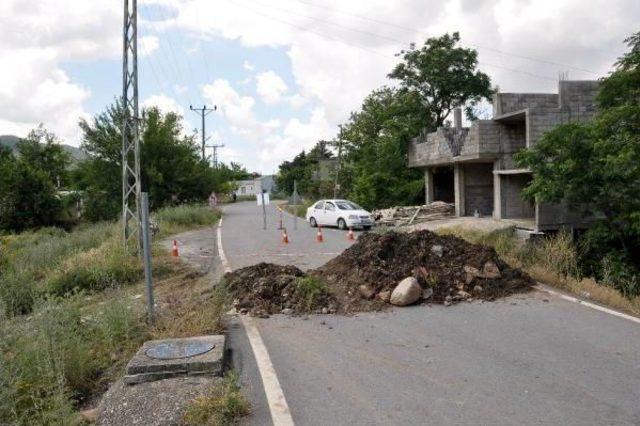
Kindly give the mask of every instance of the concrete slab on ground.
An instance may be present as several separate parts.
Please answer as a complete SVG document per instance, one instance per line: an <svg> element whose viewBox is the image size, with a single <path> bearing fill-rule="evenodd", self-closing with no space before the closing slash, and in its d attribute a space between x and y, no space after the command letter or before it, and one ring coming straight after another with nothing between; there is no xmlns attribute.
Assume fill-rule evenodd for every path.
<svg viewBox="0 0 640 426"><path fill-rule="evenodd" d="M225 346L225 337L220 335L157 340L145 342L127 365L124 383L130 385L184 375L198 375L203 374L222 375Z"/></svg>

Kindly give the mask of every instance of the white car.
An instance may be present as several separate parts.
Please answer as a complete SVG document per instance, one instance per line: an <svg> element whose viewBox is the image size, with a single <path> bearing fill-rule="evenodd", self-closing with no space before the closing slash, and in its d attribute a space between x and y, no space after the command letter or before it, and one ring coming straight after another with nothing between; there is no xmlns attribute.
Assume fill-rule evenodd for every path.
<svg viewBox="0 0 640 426"><path fill-rule="evenodd" d="M312 227L323 226L336 226L340 229L356 228L369 229L375 224L371 214L355 203L347 200L339 199L329 199L319 201L307 209L306 215L306 219Z"/></svg>

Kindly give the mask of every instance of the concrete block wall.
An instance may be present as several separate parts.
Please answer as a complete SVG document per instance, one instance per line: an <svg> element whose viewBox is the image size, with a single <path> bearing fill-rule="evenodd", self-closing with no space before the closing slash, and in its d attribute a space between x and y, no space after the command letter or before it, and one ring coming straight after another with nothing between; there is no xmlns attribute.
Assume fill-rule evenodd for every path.
<svg viewBox="0 0 640 426"><path fill-rule="evenodd" d="M551 130L560 124L569 122L570 116L568 112L557 109L551 110L532 110L528 112L527 139L527 147L531 147L547 132Z"/></svg>
<svg viewBox="0 0 640 426"><path fill-rule="evenodd" d="M523 110L527 108L535 109L540 108L559 108L558 94L536 93L498 93L493 96L493 101L494 115L497 116L517 111Z"/></svg>
<svg viewBox="0 0 640 426"><path fill-rule="evenodd" d="M492 216L494 204L493 199L494 194L493 187L493 163L464 163L464 215L473 215L477 209L482 216Z"/></svg>
<svg viewBox="0 0 640 426"><path fill-rule="evenodd" d="M529 182L531 178L531 174L514 174L512 175L500 175L500 185L501 191L500 198L501 218L507 218L520 219L524 218L531 219L535 218L535 206L533 201L525 200L522 196L522 190Z"/></svg>
<svg viewBox="0 0 640 426"><path fill-rule="evenodd" d="M595 100L597 96L599 85L598 81L560 81L559 86L559 98L560 108L569 112L571 121L585 121L591 119L596 113L596 105Z"/></svg>
<svg viewBox="0 0 640 426"><path fill-rule="evenodd" d="M536 206L536 225L539 231L562 229L565 228L583 228L587 227L590 221L590 218L583 218L580 213L572 210L567 202L561 202L559 203L538 203Z"/></svg>

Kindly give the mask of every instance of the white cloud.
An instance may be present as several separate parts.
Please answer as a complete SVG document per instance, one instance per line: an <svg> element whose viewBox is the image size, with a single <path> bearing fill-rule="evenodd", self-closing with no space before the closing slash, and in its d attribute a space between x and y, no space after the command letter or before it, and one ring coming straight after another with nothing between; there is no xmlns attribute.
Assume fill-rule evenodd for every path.
<svg viewBox="0 0 640 426"><path fill-rule="evenodd" d="M176 100L164 94L157 94L149 97L144 100L141 104L143 108L156 107L160 109L163 113L172 112L176 113L184 117L184 108L178 104Z"/></svg>
<svg viewBox="0 0 640 426"><path fill-rule="evenodd" d="M62 67L63 61L76 61L103 58L117 58L121 53L121 10L113 7L112 2L89 2L81 0L32 0L28 2L16 0L2 0L0 4L0 57L3 61L0 70L0 133L14 133L21 136L41 122L66 142L77 145L80 140L80 133L77 125L79 118L88 116L83 105L90 95L89 89L72 80Z"/></svg>
<svg viewBox="0 0 640 426"><path fill-rule="evenodd" d="M243 68L248 71L252 72L255 70L255 66L251 64L248 60L245 60L243 64Z"/></svg>
<svg viewBox="0 0 640 426"><path fill-rule="evenodd" d="M179 95L181 95L187 92L188 91L188 87L186 85L176 84L173 87L174 91Z"/></svg>
<svg viewBox="0 0 640 426"><path fill-rule="evenodd" d="M283 79L273 71L268 71L257 74L256 79L256 92L267 105L275 104L281 101L283 95L287 92L288 88Z"/></svg>
<svg viewBox="0 0 640 426"><path fill-rule="evenodd" d="M140 56L151 56L160 47L159 38L156 36L145 36L139 38L138 43L139 48L140 48L139 52Z"/></svg>

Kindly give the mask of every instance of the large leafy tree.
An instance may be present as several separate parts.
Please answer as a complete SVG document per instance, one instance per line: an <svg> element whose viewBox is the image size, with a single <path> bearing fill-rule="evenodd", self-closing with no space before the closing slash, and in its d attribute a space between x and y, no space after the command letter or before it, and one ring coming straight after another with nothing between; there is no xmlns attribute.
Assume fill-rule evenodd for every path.
<svg viewBox="0 0 640 426"><path fill-rule="evenodd" d="M156 107L143 111L143 122L141 136L141 167L142 189L148 192L152 209L174 203L203 200L213 191L223 190L226 176L232 174L226 170L216 171L200 158L198 149L192 136L184 135L180 117L174 113L163 114ZM75 176L79 186L87 193L86 208L86 217L94 220L115 218L121 210L121 154L123 109L120 103L116 102L90 121L82 120L80 126L83 132L83 141L81 147L89 157L79 165Z"/></svg>
<svg viewBox="0 0 640 426"><path fill-rule="evenodd" d="M297 186L299 193L312 197L328 196L333 187L333 183L328 181L322 182L320 179L320 162L334 157L333 153L329 150L330 142L324 141L318 141L309 152L303 151L298 154L290 161L285 161L280 164L278 174L276 178L278 189L286 194L292 194L294 189L294 182L297 182Z"/></svg>
<svg viewBox="0 0 640 426"><path fill-rule="evenodd" d="M23 163L43 172L57 187L66 186L68 183L68 168L71 163L71 157L60 144L60 142L56 135L48 131L42 124L28 133L26 138L22 140L17 144L17 148L20 159Z"/></svg>
<svg viewBox="0 0 640 426"><path fill-rule="evenodd" d="M66 154L55 142L55 137L41 126L29 134L27 140L19 143L18 148L19 154L16 158L8 148L0 147L0 215L0 230L19 231L30 228L57 224L62 208L62 204L57 192L56 185L64 176L68 162Z"/></svg>
<svg viewBox="0 0 640 426"><path fill-rule="evenodd" d="M426 109L432 128L442 127L447 116L457 107L464 107L468 117L473 118L474 108L482 99L489 98L492 93L490 77L477 69L478 63L477 51L458 46L460 39L459 33L455 33L427 39L421 48L417 48L416 44L411 44L409 49L399 52L402 60L388 76L393 79L398 80L403 90L416 93Z"/></svg>
<svg viewBox="0 0 640 426"><path fill-rule="evenodd" d="M602 219L588 231L583 241L584 251L582 261L585 272L606 280L628 294L640 294L640 32L627 39L630 51L617 61L615 70L601 81L600 91L597 99L599 111L594 120L586 123L573 123L561 125L549 132L532 148L519 154L517 160L521 166L530 168L533 172L533 179L525 194L542 201L555 202L565 200L586 215Z"/></svg>
<svg viewBox="0 0 640 426"><path fill-rule="evenodd" d="M415 93L385 87L371 93L364 101L360 111L352 114L350 122L344 126L344 148L345 152L344 165L340 176L341 186L345 195L368 208L381 208L401 204L414 203L420 200L424 184L422 173L416 170L407 168L406 163L407 145L410 138L416 135L425 124L426 108Z"/></svg>

